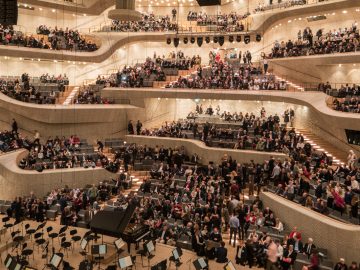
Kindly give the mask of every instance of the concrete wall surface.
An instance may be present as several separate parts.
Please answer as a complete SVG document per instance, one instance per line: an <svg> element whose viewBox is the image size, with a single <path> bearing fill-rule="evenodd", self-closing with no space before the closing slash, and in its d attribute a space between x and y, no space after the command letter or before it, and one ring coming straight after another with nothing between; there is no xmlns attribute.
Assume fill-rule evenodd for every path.
<svg viewBox="0 0 360 270"><path fill-rule="evenodd" d="M178 148L184 145L187 155L191 156L196 153L199 157L202 164L207 164L211 161L215 163L215 164L219 164L222 157L226 154L231 157L238 162L243 163L249 163L251 159L256 163L261 163L268 159L272 156L276 159L284 160L287 156L281 153L273 153L256 151L246 150L240 150L230 149L211 147L207 147L202 141L190 139L173 138L161 137L139 136L133 135L126 135L125 139L127 143L135 143L141 145L146 145L151 147L160 146L162 145L166 148Z"/></svg>

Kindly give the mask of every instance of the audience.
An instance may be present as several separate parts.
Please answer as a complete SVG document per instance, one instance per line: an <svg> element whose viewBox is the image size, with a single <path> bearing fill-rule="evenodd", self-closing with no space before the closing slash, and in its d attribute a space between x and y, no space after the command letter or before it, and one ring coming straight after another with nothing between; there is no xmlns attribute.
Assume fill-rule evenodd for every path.
<svg viewBox="0 0 360 270"><path fill-rule="evenodd" d="M40 25L37 29L38 34L47 36L50 44L51 49L56 50L64 50L85 51L90 52L95 51L98 49L96 44L88 40L79 33L78 30L72 30L67 28L64 30L61 28L57 28L57 26L53 29L45 25Z"/></svg>
<svg viewBox="0 0 360 270"><path fill-rule="evenodd" d="M114 104L114 102L106 98L101 97L99 93L97 93L93 90L90 88L86 88L83 90L79 92L74 101L74 104Z"/></svg>
<svg viewBox="0 0 360 270"><path fill-rule="evenodd" d="M19 79L12 80L0 78L0 92L12 98L16 99L20 101L41 104L55 104L57 93L65 91L65 85L68 85L68 80L65 74L63 78L61 74L58 77L46 75L42 75L39 80L38 89L45 83L44 87L46 87L45 91L41 91L36 89L31 82L33 80L28 74L23 73L19 81ZM47 78L51 78L48 80Z"/></svg>
<svg viewBox="0 0 360 270"><path fill-rule="evenodd" d="M260 4L255 8L255 13L263 12L269 10L271 10L275 8L283 8L292 7L298 5L302 5L307 4L307 0L280 0L276 1L274 0L270 0L269 4L265 5L265 4L258 3ZM320 2L326 0L319 0Z"/></svg>
<svg viewBox="0 0 360 270"><path fill-rule="evenodd" d="M36 133L35 139L28 148L29 152L28 156L22 159L19 163L19 167L22 169L36 170L39 172L49 169L59 169L80 167L89 168L102 167L112 172L116 173L118 170L120 165L119 160L121 153L116 153L113 161L111 160L100 151L95 153L93 146L88 146L86 142L82 142L75 134L69 138L62 137L48 138L44 144L40 144L40 134Z"/></svg>
<svg viewBox="0 0 360 270"><path fill-rule="evenodd" d="M96 45L82 37L77 30L72 30L66 29L65 31L61 29L51 29L44 25L39 26L37 30L37 34L44 35L48 37L46 38L42 36L32 35L26 35L20 31L15 31L13 25L5 26L0 24L0 44L5 45L12 45L24 47L37 48L43 49L66 50L86 51L90 52L98 49Z"/></svg>
<svg viewBox="0 0 360 270"><path fill-rule="evenodd" d="M197 73L187 77L180 76L177 81L169 83L165 88L179 88L222 89L259 90L286 90L286 83L276 81L274 76L268 75L262 75L262 72L260 68L253 67L252 65L246 65L236 68L219 60L212 63L210 67L206 68L198 67Z"/></svg>
<svg viewBox="0 0 360 270"><path fill-rule="evenodd" d="M357 23L353 23L351 27L342 29L342 28L327 31L326 33L323 29L319 29L315 34L316 38L314 38L314 35L310 27L305 28L302 33L299 29L298 38L296 41L289 40L288 42L283 41L280 43L276 40L272 52L269 56L271 58L277 58L303 56L321 54L344 53L357 51L359 44L359 32L357 28Z"/></svg>
<svg viewBox="0 0 360 270"><path fill-rule="evenodd" d="M112 20L111 31L124 32L165 32L169 31L173 32L178 30L178 25L172 22L170 16L166 15L167 16L161 16L157 17L153 14L143 14L141 21L120 21Z"/></svg>
<svg viewBox="0 0 360 270"><path fill-rule="evenodd" d="M209 15L205 12L201 11L199 13L195 11L189 11L188 15L187 17L188 21L196 21L198 26L216 25L218 31L235 32L239 32L245 30L242 20L247 18L250 14L239 15L234 12L227 14Z"/></svg>

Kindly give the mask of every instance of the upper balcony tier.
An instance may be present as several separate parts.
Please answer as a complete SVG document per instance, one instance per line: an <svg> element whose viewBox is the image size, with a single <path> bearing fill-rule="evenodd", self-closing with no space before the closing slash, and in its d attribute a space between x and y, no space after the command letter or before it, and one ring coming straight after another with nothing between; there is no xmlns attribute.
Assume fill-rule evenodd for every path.
<svg viewBox="0 0 360 270"><path fill-rule="evenodd" d="M137 33L131 32L127 33L119 32L92 32L93 37L98 39L101 46L96 52L87 52L55 51L46 51L37 49L16 47L0 46L0 55L12 57L17 57L33 59L45 59L63 61L74 61L99 63L104 61L110 57L116 50L128 44L139 42L160 41L165 43L166 39L174 37L174 32L157 32ZM318 14L320 9L323 12L334 10L342 10L347 8L360 6L357 1L341 0L333 0L331 1L326 1L313 4L298 6L282 9L276 9L251 15L248 20L250 23L249 29L253 36L252 39L254 39L257 33L265 33L277 20L283 20L288 17L299 16L309 14ZM203 33L203 35L209 36L220 33L208 31L200 27L196 28L197 34ZM190 27L180 27L185 31L180 31L178 36L190 36L194 29L190 32ZM233 35L244 34L243 31L238 33L231 33ZM188 14L183 14L185 21ZM100 30L98 26L96 31ZM264 51L264 48L259 50ZM223 33L226 35L230 33Z"/></svg>

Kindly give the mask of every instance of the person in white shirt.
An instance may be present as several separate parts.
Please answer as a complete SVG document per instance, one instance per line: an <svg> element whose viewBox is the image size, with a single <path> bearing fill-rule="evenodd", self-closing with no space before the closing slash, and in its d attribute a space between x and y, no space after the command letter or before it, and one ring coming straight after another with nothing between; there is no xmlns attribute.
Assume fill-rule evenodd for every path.
<svg viewBox="0 0 360 270"><path fill-rule="evenodd" d="M275 243L277 247L277 256L281 261L283 256L284 250L284 249L282 245L281 246L280 241L281 240L277 239L276 238Z"/></svg>
<svg viewBox="0 0 360 270"><path fill-rule="evenodd" d="M352 168L357 158L353 150L349 150L349 153L347 159L347 165L351 168Z"/></svg>
<svg viewBox="0 0 360 270"><path fill-rule="evenodd" d="M358 191L360 190L360 186L358 181L356 180L355 176L352 176L351 179L351 189L354 191Z"/></svg>
<svg viewBox="0 0 360 270"><path fill-rule="evenodd" d="M281 233L284 229L283 223L281 222L279 218L276 218L276 223L274 227L271 228L275 229L278 233Z"/></svg>

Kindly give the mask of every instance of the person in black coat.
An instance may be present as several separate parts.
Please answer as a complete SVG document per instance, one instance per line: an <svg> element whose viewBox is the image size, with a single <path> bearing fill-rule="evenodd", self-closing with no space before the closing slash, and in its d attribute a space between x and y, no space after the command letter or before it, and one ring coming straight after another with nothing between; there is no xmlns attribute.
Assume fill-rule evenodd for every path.
<svg viewBox="0 0 360 270"><path fill-rule="evenodd" d="M287 270L293 265L295 261L297 256L297 252L294 251L293 246L294 245L289 245L289 248L285 250L284 251L283 258L281 262L281 267L282 265L283 270Z"/></svg>
<svg viewBox="0 0 360 270"><path fill-rule="evenodd" d="M245 246L247 262L248 262L249 268L253 268L252 267L254 263L254 256L255 258L254 249L254 245L252 240L250 239L248 239Z"/></svg>
<svg viewBox="0 0 360 270"><path fill-rule="evenodd" d="M220 247L216 249L215 255L216 257L216 262L221 263L226 263L228 261L227 254L227 248L225 248L225 243L223 240Z"/></svg>
<svg viewBox="0 0 360 270"><path fill-rule="evenodd" d="M17 134L18 134L18 125L15 119L13 119L12 126L12 133Z"/></svg>
<svg viewBox="0 0 360 270"><path fill-rule="evenodd" d="M136 126L137 135L140 135L142 127L142 122L141 124L140 120L138 120Z"/></svg>
<svg viewBox="0 0 360 270"><path fill-rule="evenodd" d="M242 264L240 265L244 266L246 265L247 257L246 251L246 247L244 243L241 243L243 244L237 246L237 249L235 257L235 262L238 264Z"/></svg>
<svg viewBox="0 0 360 270"><path fill-rule="evenodd" d="M135 134L134 133L134 129L131 119L128 124L128 133L131 135Z"/></svg>

